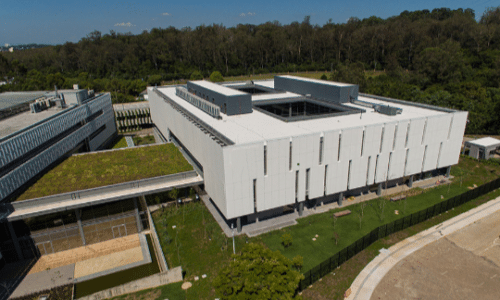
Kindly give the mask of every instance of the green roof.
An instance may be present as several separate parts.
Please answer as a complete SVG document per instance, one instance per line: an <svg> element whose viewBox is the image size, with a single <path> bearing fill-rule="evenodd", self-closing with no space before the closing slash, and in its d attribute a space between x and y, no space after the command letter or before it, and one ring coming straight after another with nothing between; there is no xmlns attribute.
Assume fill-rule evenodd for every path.
<svg viewBox="0 0 500 300"><path fill-rule="evenodd" d="M16 201L42 197L52 195L80 190L88 189L120 183L178 173L193 170L193 169L174 144L166 144L143 147L137 147L121 150L98 152L71 156L45 174L19 196Z"/></svg>

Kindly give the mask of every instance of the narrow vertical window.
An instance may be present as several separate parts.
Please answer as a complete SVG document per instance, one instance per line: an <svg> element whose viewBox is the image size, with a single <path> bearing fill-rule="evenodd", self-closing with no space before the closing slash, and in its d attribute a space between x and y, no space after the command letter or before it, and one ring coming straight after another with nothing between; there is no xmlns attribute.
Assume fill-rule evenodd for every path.
<svg viewBox="0 0 500 300"><path fill-rule="evenodd" d="M327 183L327 177L328 165L325 165L324 181L324 195L326 195L327 189L326 187Z"/></svg>
<svg viewBox="0 0 500 300"><path fill-rule="evenodd" d="M409 149L407 149L406 152L405 162L404 169L404 176L406 176L407 172L407 166L409 153Z"/></svg>
<svg viewBox="0 0 500 300"><path fill-rule="evenodd" d="M422 136L421 145L423 145L426 133L427 127L427 122L428 122L426 118L425 122Z"/></svg>
<svg viewBox="0 0 500 300"><path fill-rule="evenodd" d="M376 180L377 176L377 169L379 157L379 155L377 155L375 164L374 179L375 183L377 179Z"/></svg>
<svg viewBox="0 0 500 300"><path fill-rule="evenodd" d="M264 145L264 175L267 175L267 145Z"/></svg>
<svg viewBox="0 0 500 300"><path fill-rule="evenodd" d="M309 189L309 182L310 168L306 169L306 175L305 190L305 194L307 200Z"/></svg>
<svg viewBox="0 0 500 300"><path fill-rule="evenodd" d="M361 158L363 155L364 144L365 138L365 130L363 130L361 147Z"/></svg>
<svg viewBox="0 0 500 300"><path fill-rule="evenodd" d="M427 147L428 147L426 144L424 151L424 153L422 163L422 172L423 172L425 164L426 157L427 151Z"/></svg>
<svg viewBox="0 0 500 300"><path fill-rule="evenodd" d="M441 152L442 152L443 142L442 143L441 141L440 146L437 159L436 165L436 169L438 168L440 160Z"/></svg>
<svg viewBox="0 0 500 300"><path fill-rule="evenodd" d="M289 169L291 172L292 168L292 141L290 141L289 148Z"/></svg>
<svg viewBox="0 0 500 300"><path fill-rule="evenodd" d="M447 138L449 141L451 134L451 132L453 125L454 118L452 114L452 119L451 119L449 128L448 132L448 136Z"/></svg>
<svg viewBox="0 0 500 300"><path fill-rule="evenodd" d="M341 142L341 133L339 133L339 137L338 150L338 159L337 159L339 162L340 158Z"/></svg>
<svg viewBox="0 0 500 300"><path fill-rule="evenodd" d="M382 152L383 142L385 127L386 126L382 127L381 133L380 146L379 153L381 153Z"/></svg>
<svg viewBox="0 0 500 300"><path fill-rule="evenodd" d="M347 187L349 190L351 173L352 160L349 160L348 170L347 179Z"/></svg>
<svg viewBox="0 0 500 300"><path fill-rule="evenodd" d="M406 149L408 146L409 135L410 129L410 123L409 121L407 128L406 134L405 147Z"/></svg>
<svg viewBox="0 0 500 300"><path fill-rule="evenodd" d="M297 203L298 195L298 188L299 174L299 170L297 170L295 176L295 199Z"/></svg>
<svg viewBox="0 0 500 300"><path fill-rule="evenodd" d="M256 192L256 179L253 179L253 193L254 209L254 213L257 213L257 209Z"/></svg>
<svg viewBox="0 0 500 300"><path fill-rule="evenodd" d="M391 152L389 158L388 162L387 173L386 180L388 180L390 176L389 177L391 163L393 152Z"/></svg>
<svg viewBox="0 0 500 300"><path fill-rule="evenodd" d="M319 162L320 166L322 164L323 156L323 137L320 137L319 153Z"/></svg>
<svg viewBox="0 0 500 300"><path fill-rule="evenodd" d="M228 104L224 103L224 113L227 114L227 105ZM207 98L207 100L208 100L208 99Z"/></svg>
<svg viewBox="0 0 500 300"><path fill-rule="evenodd" d="M397 137L398 125L395 126L394 136L392 150L396 149L395 148L396 142Z"/></svg>
<svg viewBox="0 0 500 300"><path fill-rule="evenodd" d="M369 183L369 170L371 159L371 155L370 157L369 155L367 164L366 179L366 185L370 184Z"/></svg>

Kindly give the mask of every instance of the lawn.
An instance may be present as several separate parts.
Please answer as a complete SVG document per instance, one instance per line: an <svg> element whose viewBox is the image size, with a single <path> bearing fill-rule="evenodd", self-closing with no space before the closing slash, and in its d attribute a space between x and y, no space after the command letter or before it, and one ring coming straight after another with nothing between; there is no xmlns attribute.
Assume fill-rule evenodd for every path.
<svg viewBox="0 0 500 300"><path fill-rule="evenodd" d="M135 145L138 146L152 144L156 143L155 139L153 135L149 135L147 136L142 137L138 136L134 136L133 139Z"/></svg>
<svg viewBox="0 0 500 300"><path fill-rule="evenodd" d="M159 176L173 174L188 171L193 169L174 145L170 143L155 146L125 149L118 151L110 151L71 156L46 173L22 194L16 200L22 200L103 186Z"/></svg>
<svg viewBox="0 0 500 300"><path fill-rule="evenodd" d="M122 135L118 135L113 143L109 148L110 149L116 149L123 148L127 148L127 145L125 137Z"/></svg>
<svg viewBox="0 0 500 300"><path fill-rule="evenodd" d="M220 269L229 263L232 252L232 239L225 236L215 220L202 202L193 202L178 207L173 206L157 211L153 215L154 222L167 263L170 268L181 266L185 274L185 280L189 281L194 285L187 292L186 299L215 299L215 291L212 286L212 282ZM236 251L242 248L246 237L240 236L235 238L236 246ZM199 281L194 281L195 276L199 277ZM208 276L202 279L203 274Z"/></svg>
<svg viewBox="0 0 500 300"><path fill-rule="evenodd" d="M360 230L358 213L360 205L354 205L347 207L353 212L350 216L340 217L335 226L335 231L341 235L337 247L333 238L333 226L332 211L314 215L298 220L299 224L253 238L242 236L235 237L236 253L247 241L265 244L269 249L278 250L290 258L300 254L304 259L303 273L307 271L378 226L400 218L466 191L474 184L478 185L500 177L500 166L494 163L480 162L462 156L460 163L452 168L452 174L455 178L453 184L425 190L413 189L413 193L422 193L407 199L405 213L404 202L392 203L386 200L383 217L378 205L381 198L367 202ZM197 202L177 207L173 206L154 213L153 217L163 250L169 267L181 266L186 273L184 279L194 284L187 292L187 299L213 299L217 296L211 282L221 269L229 263L232 251L232 239L226 237L203 203ZM374 244L365 250L369 255L359 260L359 254L344 264L340 269L350 268L348 279L343 279L331 288L344 292L362 268L359 263L365 264L370 261L381 247L387 247L387 241L397 242L394 238L397 233ZM434 225L421 225L424 224L436 224L443 221L445 217L470 209L472 204L465 204L447 213L407 229L402 234L400 239ZM281 237L286 231L293 236L293 245L286 249L281 244ZM328 297L320 298L317 293L307 299L332 299ZM393 210L399 210L401 215L395 215ZM194 276L199 276L200 280L194 281ZM318 233L317 241L311 240ZM204 274L208 275L204 280L200 277ZM462 186L459 185L462 177ZM308 294L309 289L303 293Z"/></svg>
<svg viewBox="0 0 500 300"><path fill-rule="evenodd" d="M462 156L460 163L452 168L452 175L456 176L452 185L444 185L427 190L413 189L412 192L421 194L410 197L405 201L392 202L384 197L365 202L365 206L360 228L361 203L347 207L352 211L351 215L340 217L337 221L334 228L333 212L344 210L347 208L340 208L325 213L313 215L297 220L298 224L281 230L272 232L256 237L271 249L280 251L287 257L291 259L297 255L301 255L304 259L303 272L305 273L331 256L359 239L375 228L409 215L467 191L469 186L483 184L500 176L500 166L496 164L482 163ZM291 233L293 240L292 246L285 248L281 243L281 236L285 233ZM336 246L333 236L334 230L340 237ZM462 186L460 186L460 178L463 171ZM399 215L395 215L395 210L399 210ZM385 203L383 213L381 207ZM317 235L316 241L311 240Z"/></svg>

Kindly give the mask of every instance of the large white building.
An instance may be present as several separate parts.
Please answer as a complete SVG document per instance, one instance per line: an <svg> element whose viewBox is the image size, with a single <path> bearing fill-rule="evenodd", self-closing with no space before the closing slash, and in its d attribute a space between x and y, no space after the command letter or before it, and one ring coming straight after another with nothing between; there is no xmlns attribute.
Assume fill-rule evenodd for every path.
<svg viewBox="0 0 500 300"><path fill-rule="evenodd" d="M188 82L187 86L148 88L152 120L163 135L178 142L198 165L204 175L205 189L228 222L237 221L240 230L241 224L282 212L284 207L295 207L301 212L304 204L337 199L372 188L381 190L382 183L408 180L412 183L415 175L419 177L431 171L449 172L449 167L458 162L467 116L466 112L368 95L358 95L358 85L285 76L276 76L273 80L242 83L227 83L220 85L204 81Z"/></svg>

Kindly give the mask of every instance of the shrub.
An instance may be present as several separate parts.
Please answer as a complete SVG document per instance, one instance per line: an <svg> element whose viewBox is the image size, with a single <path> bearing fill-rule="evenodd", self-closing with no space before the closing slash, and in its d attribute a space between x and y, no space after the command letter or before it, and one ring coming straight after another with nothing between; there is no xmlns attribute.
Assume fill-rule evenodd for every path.
<svg viewBox="0 0 500 300"><path fill-rule="evenodd" d="M210 76L210 81L215 82L220 82L224 81L224 79L222 75L219 71L214 71Z"/></svg>
<svg viewBox="0 0 500 300"><path fill-rule="evenodd" d="M286 233L282 235L281 240L284 247L286 248L292 245L293 239L290 233Z"/></svg>
<svg viewBox="0 0 500 300"><path fill-rule="evenodd" d="M190 79L191 80L202 80L203 78L203 76L200 71L195 71L191 74Z"/></svg>

